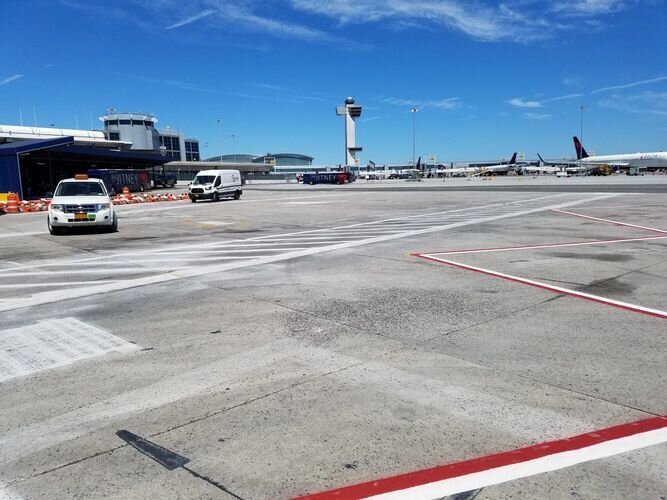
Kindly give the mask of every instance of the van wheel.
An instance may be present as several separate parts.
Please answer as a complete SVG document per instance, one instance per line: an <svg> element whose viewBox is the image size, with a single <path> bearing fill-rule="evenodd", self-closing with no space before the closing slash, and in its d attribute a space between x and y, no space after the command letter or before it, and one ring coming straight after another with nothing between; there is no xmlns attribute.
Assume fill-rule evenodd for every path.
<svg viewBox="0 0 667 500"><path fill-rule="evenodd" d="M212 197L213 202L218 202L219 200L219 196L218 192L215 192L213 195L213 199Z"/></svg>
<svg viewBox="0 0 667 500"><path fill-rule="evenodd" d="M241 195L241 192L237 190L238 191L235 191L233 199L236 200L240 199Z"/></svg>

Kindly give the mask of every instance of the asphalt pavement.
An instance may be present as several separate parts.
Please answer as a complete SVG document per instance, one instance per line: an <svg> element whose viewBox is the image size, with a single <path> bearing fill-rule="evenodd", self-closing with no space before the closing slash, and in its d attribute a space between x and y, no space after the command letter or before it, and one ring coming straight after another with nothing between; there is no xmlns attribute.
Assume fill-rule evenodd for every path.
<svg viewBox="0 0 667 500"><path fill-rule="evenodd" d="M634 179L536 179L372 181L343 186L247 185L240 201L156 203L118 207L119 231L113 234L80 232L50 237L43 213L0 216L0 499L93 498L291 498L352 486L342 498L369 496L365 483L394 484L388 494L404 498L442 498L457 491L457 498L662 498L667 490L667 444L660 418L667 415L667 306L667 214L664 175ZM400 490L424 485L422 471L463 462L499 468L504 453L536 446L561 450L538 460L531 450L513 468L484 481L465 475L464 487L431 478L430 489ZM565 443L577 443L576 460L558 462Z"/></svg>

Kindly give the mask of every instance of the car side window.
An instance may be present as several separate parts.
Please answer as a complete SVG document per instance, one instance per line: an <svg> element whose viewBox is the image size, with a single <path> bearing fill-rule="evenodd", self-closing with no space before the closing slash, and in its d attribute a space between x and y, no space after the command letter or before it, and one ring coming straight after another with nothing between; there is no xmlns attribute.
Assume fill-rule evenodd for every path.
<svg viewBox="0 0 667 500"><path fill-rule="evenodd" d="M221 182L221 178L219 177L217 177L214 185L216 187L220 186Z"/></svg>

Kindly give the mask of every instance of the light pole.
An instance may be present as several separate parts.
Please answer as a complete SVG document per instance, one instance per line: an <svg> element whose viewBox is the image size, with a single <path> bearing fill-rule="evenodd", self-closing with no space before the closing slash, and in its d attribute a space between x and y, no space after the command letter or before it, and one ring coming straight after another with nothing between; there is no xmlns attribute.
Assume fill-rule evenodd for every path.
<svg viewBox="0 0 667 500"><path fill-rule="evenodd" d="M235 134L231 134L231 136L233 144L233 160L236 164L236 160L235 143Z"/></svg>
<svg viewBox="0 0 667 500"><path fill-rule="evenodd" d="M411 108L411 110L413 117L413 125L412 158L412 166L414 169L415 163L415 157L416 135L416 113L420 110L416 107Z"/></svg>
<svg viewBox="0 0 667 500"><path fill-rule="evenodd" d="M580 156L579 161L579 167L581 168L584 144L583 130L584 114L584 109L585 109L583 105L579 105L580 115L580 141L582 150L580 154L578 155Z"/></svg>
<svg viewBox="0 0 667 500"><path fill-rule="evenodd" d="M218 134L220 143L220 161L222 161L222 157L223 139L221 131L221 120L219 119L217 119Z"/></svg>
<svg viewBox="0 0 667 500"><path fill-rule="evenodd" d="M583 129L584 113L584 109L585 109L583 105L579 105L579 109L581 113L580 124L580 138L582 146L584 144Z"/></svg>

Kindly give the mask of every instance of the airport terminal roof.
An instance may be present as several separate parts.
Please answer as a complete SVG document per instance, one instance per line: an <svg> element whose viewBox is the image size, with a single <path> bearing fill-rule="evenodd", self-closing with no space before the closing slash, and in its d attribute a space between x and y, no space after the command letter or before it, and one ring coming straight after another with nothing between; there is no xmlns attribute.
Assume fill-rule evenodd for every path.
<svg viewBox="0 0 667 500"><path fill-rule="evenodd" d="M0 156L13 155L38 150L66 145L74 143L74 138L70 136L51 139L30 140L11 142L0 144Z"/></svg>

